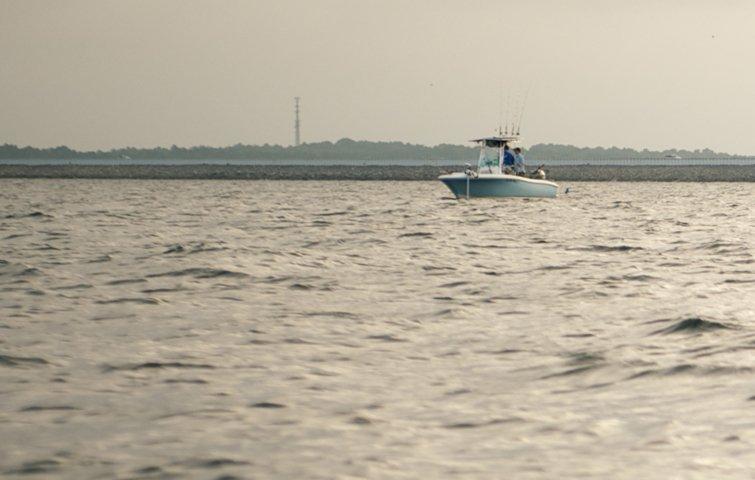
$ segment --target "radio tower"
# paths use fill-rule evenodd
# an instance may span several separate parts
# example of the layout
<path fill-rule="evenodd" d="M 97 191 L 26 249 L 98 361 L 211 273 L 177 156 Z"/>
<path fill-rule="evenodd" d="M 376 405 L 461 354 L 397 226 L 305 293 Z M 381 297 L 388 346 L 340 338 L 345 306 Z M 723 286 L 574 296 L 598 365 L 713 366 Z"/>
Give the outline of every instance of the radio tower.
<path fill-rule="evenodd" d="M 300 143 L 300 97 L 294 97 L 295 103 L 295 146 L 299 147 Z"/>

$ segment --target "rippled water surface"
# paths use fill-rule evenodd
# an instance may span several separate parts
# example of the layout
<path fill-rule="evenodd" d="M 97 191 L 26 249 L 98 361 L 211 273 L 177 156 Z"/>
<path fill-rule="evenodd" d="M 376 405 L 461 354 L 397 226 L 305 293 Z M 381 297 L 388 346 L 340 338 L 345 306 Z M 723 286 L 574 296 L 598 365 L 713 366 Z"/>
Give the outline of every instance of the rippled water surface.
<path fill-rule="evenodd" d="M 569 185 L 571 192 L 552 200 L 515 199 L 456 201 L 436 182 L 327 182 L 0 180 L 0 476 L 78 478 L 749 478 L 755 468 L 755 184 L 586 183 Z"/>

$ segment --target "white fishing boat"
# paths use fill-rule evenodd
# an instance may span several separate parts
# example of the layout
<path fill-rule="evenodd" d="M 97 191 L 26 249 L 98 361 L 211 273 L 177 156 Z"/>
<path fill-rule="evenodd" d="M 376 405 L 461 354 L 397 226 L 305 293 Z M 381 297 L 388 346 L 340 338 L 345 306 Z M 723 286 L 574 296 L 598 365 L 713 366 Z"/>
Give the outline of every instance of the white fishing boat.
<path fill-rule="evenodd" d="M 452 192 L 457 198 L 486 197 L 545 197 L 552 198 L 556 196 L 558 187 L 556 183 L 545 179 L 545 173 L 542 168 L 538 168 L 531 177 L 515 174 L 503 165 L 504 153 L 508 145 L 519 140 L 518 135 L 499 135 L 471 140 L 480 145 L 480 153 L 476 170 L 468 163 L 465 171 L 442 175 L 439 178 Z"/>

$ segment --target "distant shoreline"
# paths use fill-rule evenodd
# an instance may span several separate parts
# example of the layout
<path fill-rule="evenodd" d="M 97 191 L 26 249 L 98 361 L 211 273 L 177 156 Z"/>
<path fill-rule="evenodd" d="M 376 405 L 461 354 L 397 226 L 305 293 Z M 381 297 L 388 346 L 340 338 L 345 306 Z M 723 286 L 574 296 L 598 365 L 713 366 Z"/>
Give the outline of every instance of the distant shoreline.
<path fill-rule="evenodd" d="M 445 171 L 459 171 L 459 166 L 422 166 L 330 165 L 305 166 L 289 165 L 199 165 L 0 165 L 0 178 L 10 179 L 35 178 L 62 179 L 173 179 L 262 180 L 356 180 L 375 181 L 382 180 L 421 181 L 434 180 Z M 674 182 L 755 182 L 755 165 L 713 166 L 609 166 L 583 165 L 579 166 L 548 166 L 549 178 L 557 182 L 568 181 L 651 181 Z"/>
<path fill-rule="evenodd" d="M 4 144 L 0 145 L 0 160 L 22 159 L 27 160 L 139 160 L 145 161 L 196 160 L 265 160 L 274 162 L 343 160 L 352 161 L 391 161 L 397 159 L 415 159 L 434 164 L 464 162 L 477 159 L 480 150 L 474 145 L 442 144 L 431 146 L 393 141 L 372 141 L 343 138 L 335 142 L 326 141 L 301 144 L 297 146 L 236 144 L 222 147 L 201 146 L 183 147 L 176 146 L 147 148 L 129 147 L 91 151 L 71 149 L 65 146 L 42 148 Z M 581 147 L 561 144 L 537 143 L 525 149 L 526 157 L 531 163 L 544 162 L 550 159 L 588 161 L 599 160 L 666 160 L 675 165 L 674 160 L 693 160 L 748 159 L 753 162 L 754 156 L 732 155 L 707 149 L 686 150 L 672 149 L 657 151 L 612 147 Z"/>

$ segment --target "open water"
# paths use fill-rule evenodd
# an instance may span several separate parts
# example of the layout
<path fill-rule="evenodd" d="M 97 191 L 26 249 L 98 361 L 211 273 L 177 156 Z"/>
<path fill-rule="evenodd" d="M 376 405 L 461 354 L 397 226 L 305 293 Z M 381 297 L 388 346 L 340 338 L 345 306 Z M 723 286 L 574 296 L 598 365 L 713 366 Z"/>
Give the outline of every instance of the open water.
<path fill-rule="evenodd" d="M 755 467 L 755 183 L 575 183 L 556 199 L 453 200 L 438 182 L 4 180 L 0 182 L 0 475 L 4 478 L 282 478 L 531 479 L 554 478 L 752 478 Z"/>

